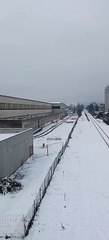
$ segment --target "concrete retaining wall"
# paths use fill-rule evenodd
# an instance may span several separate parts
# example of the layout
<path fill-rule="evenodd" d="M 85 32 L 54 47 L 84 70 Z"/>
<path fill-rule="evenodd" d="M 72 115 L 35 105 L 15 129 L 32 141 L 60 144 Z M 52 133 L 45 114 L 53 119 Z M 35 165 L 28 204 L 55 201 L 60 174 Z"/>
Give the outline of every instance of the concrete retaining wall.
<path fill-rule="evenodd" d="M 28 129 L 13 136 L 0 142 L 0 178 L 7 177 L 9 176 L 20 167 L 20 165 L 24 163 L 28 158 L 30 156 L 33 154 L 33 131 L 32 129 Z"/>
<path fill-rule="evenodd" d="M 53 114 L 49 116 L 42 116 L 39 118 L 26 120 L 22 120 L 22 127 L 24 128 L 28 128 L 32 127 L 34 131 L 35 130 L 39 128 L 43 128 L 46 124 L 54 121 L 55 120 L 60 118 L 60 114 Z"/>
<path fill-rule="evenodd" d="M 19 133 L 28 129 L 24 128 L 26 129 L 18 128 L 0 128 L 0 134 L 4 134 L 7 133 L 5 134 L 12 133 Z"/>

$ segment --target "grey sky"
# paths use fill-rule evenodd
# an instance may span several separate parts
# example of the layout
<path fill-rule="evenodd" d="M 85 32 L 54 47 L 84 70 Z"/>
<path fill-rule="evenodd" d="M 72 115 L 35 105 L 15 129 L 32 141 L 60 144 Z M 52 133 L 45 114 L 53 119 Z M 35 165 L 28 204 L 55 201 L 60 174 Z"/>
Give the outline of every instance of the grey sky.
<path fill-rule="evenodd" d="M 1 0 L 0 3 L 0 84 L 0 94 L 4 94 L 22 97 L 34 98 L 36 99 L 50 101 L 63 101 L 67 103 L 87 102 L 94 101 L 103 101 L 103 93 L 105 85 L 109 84 L 109 0 L 39 0 Z"/>

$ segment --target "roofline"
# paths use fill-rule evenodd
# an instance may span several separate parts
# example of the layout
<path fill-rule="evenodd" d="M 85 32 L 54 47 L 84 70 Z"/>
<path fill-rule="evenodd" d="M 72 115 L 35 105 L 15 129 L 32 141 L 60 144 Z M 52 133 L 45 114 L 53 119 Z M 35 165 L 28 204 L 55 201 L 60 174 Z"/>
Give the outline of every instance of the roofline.
<path fill-rule="evenodd" d="M 18 97 L 15 96 L 3 95 L 0 94 L 0 97 L 8 97 L 14 99 L 24 100 L 29 101 L 34 101 L 38 102 L 52 104 L 50 102 L 46 102 L 39 100 L 31 99 Z"/>

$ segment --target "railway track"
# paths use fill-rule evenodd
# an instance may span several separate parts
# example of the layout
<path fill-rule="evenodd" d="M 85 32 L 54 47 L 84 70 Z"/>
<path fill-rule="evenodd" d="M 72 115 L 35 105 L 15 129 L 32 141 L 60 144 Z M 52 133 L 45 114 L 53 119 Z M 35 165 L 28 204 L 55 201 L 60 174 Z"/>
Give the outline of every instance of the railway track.
<path fill-rule="evenodd" d="M 65 122 L 66 122 L 66 118 L 67 119 L 66 117 L 64 120 L 59 123 L 56 124 L 48 129 L 44 132 L 39 134 L 34 134 L 34 140 L 36 138 L 40 138 L 45 136 L 54 130 Z"/>
<path fill-rule="evenodd" d="M 102 128 L 94 118 L 89 114 L 88 115 L 88 116 L 90 120 L 93 124 L 101 136 L 103 140 L 109 148 L 109 136 Z"/>

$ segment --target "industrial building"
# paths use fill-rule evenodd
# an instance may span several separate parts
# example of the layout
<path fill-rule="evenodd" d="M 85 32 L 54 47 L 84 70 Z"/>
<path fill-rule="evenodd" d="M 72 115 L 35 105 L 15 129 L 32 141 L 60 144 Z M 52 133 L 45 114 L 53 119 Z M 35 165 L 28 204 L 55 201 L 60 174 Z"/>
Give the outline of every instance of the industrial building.
<path fill-rule="evenodd" d="M 107 112 L 109 112 L 109 86 L 106 86 L 104 92 L 104 96 L 105 110 Z"/>
<path fill-rule="evenodd" d="M 57 119 L 64 117 L 65 113 L 63 110 L 62 105 L 62 103 L 58 103 L 58 105 L 55 103 L 51 103 L 33 100 L 26 99 L 8 96 L 2 95 L 0 95 L 0 128 L 33 128 L 33 130 L 37 130 L 38 128 L 42 128 L 45 124 L 49 123 Z"/>
<path fill-rule="evenodd" d="M 37 130 L 54 121 L 64 117 L 66 115 L 65 110 L 66 112 L 66 105 L 59 103 L 51 103 L 39 101 L 20 98 L 2 95 L 0 95 L 0 178 L 8 177 L 22 165 L 33 153 L 33 132 L 36 132 Z"/>
<path fill-rule="evenodd" d="M 8 177 L 22 165 L 29 157 L 33 155 L 33 130 L 31 129 L 27 129 L 22 131 L 22 129 L 10 129 L 6 131 L 7 130 L 0 129 L 0 178 Z"/>
<path fill-rule="evenodd" d="M 50 103 L 48 103 L 40 101 L 26 99 L 14 97 L 2 95 L 0 95 L 0 118 L 10 118 L 8 117 L 12 118 L 16 117 L 19 118 L 23 116 L 40 114 L 45 113 L 50 113 L 52 111 L 52 107 Z"/>
<path fill-rule="evenodd" d="M 68 108 L 64 103 L 60 102 L 51 102 L 52 108 L 52 112 L 56 112 L 54 113 L 58 112 L 59 113 L 63 113 L 67 114 Z"/>
<path fill-rule="evenodd" d="M 52 113 L 57 114 L 59 114 L 59 117 L 60 119 L 63 118 L 68 115 L 68 108 L 64 103 L 60 102 L 51 102 L 52 108 Z"/>

